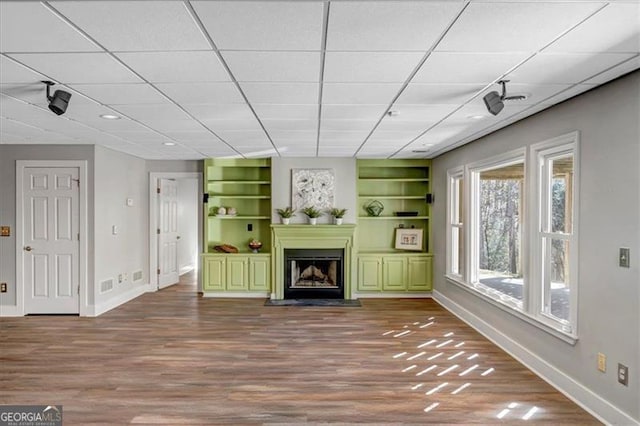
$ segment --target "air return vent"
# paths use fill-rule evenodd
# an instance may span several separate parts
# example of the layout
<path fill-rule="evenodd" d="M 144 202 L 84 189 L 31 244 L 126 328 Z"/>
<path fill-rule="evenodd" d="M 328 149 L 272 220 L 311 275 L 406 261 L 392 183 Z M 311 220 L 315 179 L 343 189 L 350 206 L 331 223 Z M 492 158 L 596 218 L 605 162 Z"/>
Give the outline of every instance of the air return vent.
<path fill-rule="evenodd" d="M 143 276 L 143 271 L 141 270 L 137 270 L 132 273 L 132 278 L 133 282 L 138 282 L 142 280 Z"/>
<path fill-rule="evenodd" d="M 112 279 L 107 279 L 109 280 L 102 281 L 100 284 L 100 291 L 101 293 L 105 293 L 112 290 L 114 286 L 114 280 Z"/>

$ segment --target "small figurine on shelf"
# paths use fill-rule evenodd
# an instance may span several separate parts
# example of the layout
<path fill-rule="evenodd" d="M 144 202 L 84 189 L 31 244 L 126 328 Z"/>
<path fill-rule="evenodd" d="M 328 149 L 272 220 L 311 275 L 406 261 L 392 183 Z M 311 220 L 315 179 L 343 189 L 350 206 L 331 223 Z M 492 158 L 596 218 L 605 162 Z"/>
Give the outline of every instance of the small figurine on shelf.
<path fill-rule="evenodd" d="M 235 216 L 237 215 L 237 211 L 235 207 L 227 207 L 227 211 L 226 214 L 230 216 Z"/>
<path fill-rule="evenodd" d="M 227 214 L 227 212 L 226 208 L 221 206 L 217 210 L 217 215 L 219 216 L 223 216 Z"/>
<path fill-rule="evenodd" d="M 255 239 L 251 239 L 248 244 L 249 248 L 251 249 L 253 253 L 258 253 L 263 244 L 259 241 Z"/>

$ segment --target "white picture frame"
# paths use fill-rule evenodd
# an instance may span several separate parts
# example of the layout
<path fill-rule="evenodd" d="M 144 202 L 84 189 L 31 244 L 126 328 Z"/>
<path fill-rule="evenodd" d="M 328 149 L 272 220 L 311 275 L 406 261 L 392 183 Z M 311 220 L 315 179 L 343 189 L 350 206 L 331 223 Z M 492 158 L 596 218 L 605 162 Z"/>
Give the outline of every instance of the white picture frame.
<path fill-rule="evenodd" d="M 423 229 L 419 228 L 396 228 L 395 248 L 403 250 L 422 251 L 423 241 Z"/>

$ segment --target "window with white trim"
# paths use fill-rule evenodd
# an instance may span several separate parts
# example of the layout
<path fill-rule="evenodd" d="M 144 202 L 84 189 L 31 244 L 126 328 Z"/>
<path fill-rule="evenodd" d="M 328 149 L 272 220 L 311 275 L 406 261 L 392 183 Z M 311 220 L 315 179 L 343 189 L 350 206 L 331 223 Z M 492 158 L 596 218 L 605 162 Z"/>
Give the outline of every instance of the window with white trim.
<path fill-rule="evenodd" d="M 573 139 L 565 138 L 532 146 L 532 155 L 536 160 L 536 198 L 534 207 L 537 214 L 536 227 L 533 236 L 532 247 L 534 251 L 532 265 L 535 286 L 532 290 L 533 309 L 540 320 L 567 333 L 574 334 L 577 315 L 577 230 L 576 215 L 577 173 L 576 160 L 577 142 L 575 135 Z"/>
<path fill-rule="evenodd" d="M 452 277 L 461 278 L 464 273 L 464 249 L 463 200 L 464 168 L 458 168 L 448 171 L 448 182 L 447 227 L 447 274 Z"/>
<path fill-rule="evenodd" d="M 525 278 L 523 268 L 522 232 L 524 223 L 523 205 L 525 182 L 525 157 L 523 149 L 512 154 L 499 157 L 493 162 L 477 165 L 470 169 L 471 183 L 471 207 L 470 230 L 471 243 L 469 249 L 470 261 L 469 282 L 478 290 L 490 297 L 513 308 L 522 310 L 525 291 Z"/>
<path fill-rule="evenodd" d="M 574 343 L 577 336 L 578 294 L 577 270 L 578 260 L 578 195 L 579 171 L 578 132 L 529 146 L 529 153 L 523 148 L 465 166 L 447 171 L 447 253 L 446 274 L 450 282 L 463 286 L 481 297 L 532 324 L 570 343 Z"/>

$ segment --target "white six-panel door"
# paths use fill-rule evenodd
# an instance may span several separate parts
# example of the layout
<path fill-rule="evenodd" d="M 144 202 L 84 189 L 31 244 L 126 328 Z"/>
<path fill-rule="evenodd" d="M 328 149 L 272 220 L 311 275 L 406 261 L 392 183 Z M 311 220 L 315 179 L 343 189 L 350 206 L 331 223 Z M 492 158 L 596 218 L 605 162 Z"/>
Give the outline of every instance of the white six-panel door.
<path fill-rule="evenodd" d="M 48 313 L 79 313 L 79 167 L 25 167 L 23 173 L 23 213 L 22 258 L 24 286 L 24 300 L 25 314 Z"/>
<path fill-rule="evenodd" d="M 159 179 L 159 186 L 160 190 L 159 199 L 160 208 L 158 246 L 158 264 L 159 268 L 158 277 L 158 287 L 162 288 L 175 283 L 179 282 L 178 249 L 178 242 L 179 238 L 178 231 L 178 185 L 176 180 L 170 179 Z"/>

